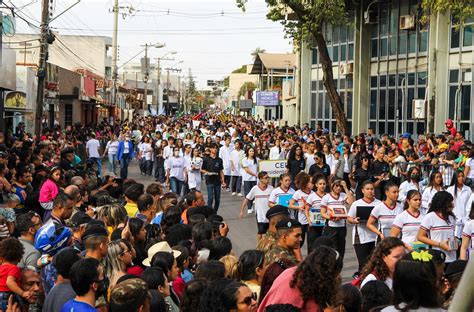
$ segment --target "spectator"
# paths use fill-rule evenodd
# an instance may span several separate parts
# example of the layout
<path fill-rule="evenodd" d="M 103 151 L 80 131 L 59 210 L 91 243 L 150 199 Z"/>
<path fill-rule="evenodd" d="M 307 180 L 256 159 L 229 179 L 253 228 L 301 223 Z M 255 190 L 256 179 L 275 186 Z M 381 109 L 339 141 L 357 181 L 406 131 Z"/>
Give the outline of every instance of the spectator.
<path fill-rule="evenodd" d="M 25 251 L 21 260 L 17 265 L 22 268 L 30 266 L 33 267 L 38 267 L 37 262 L 41 255 L 41 254 L 34 246 L 34 241 L 35 235 L 41 226 L 42 225 L 41 218 L 37 213 L 32 211 L 18 216 L 16 220 L 16 227 L 20 235 L 19 240 L 23 246 Z"/>

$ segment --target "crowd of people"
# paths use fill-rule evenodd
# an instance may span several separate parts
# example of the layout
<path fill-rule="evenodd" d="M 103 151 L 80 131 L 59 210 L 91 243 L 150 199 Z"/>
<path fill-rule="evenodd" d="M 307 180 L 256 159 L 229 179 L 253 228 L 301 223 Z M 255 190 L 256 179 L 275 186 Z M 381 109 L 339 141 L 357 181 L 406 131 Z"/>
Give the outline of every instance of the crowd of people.
<path fill-rule="evenodd" d="M 279 126 L 251 118 L 227 115 L 225 122 L 212 112 L 193 115 L 136 117 L 130 121 L 85 126 L 79 125 L 44 130 L 40 138 L 19 130 L 0 135 L 0 311 L 30 311 L 76 312 L 89 311 L 283 311 L 469 311 L 473 309 L 474 293 L 472 284 L 474 249 L 474 182 L 474 145 L 457 132 L 451 120 L 446 121 L 446 133 L 416 136 L 406 133 L 397 139 L 385 134 L 377 136 L 372 129 L 354 136 L 331 133 L 320 126 Z M 257 246 L 238 255 L 234 254 L 229 231 L 234 231 L 219 213 L 222 191 L 243 200 L 233 213 L 241 218 L 251 216 L 256 219 Z M 351 281 L 342 282 L 347 230 L 352 230 L 352 245 L 359 263 Z M 277 177 L 259 169 L 259 161 L 280 160 L 286 163 L 286 172 Z M 129 177 L 129 164 L 139 167 L 141 183 Z"/>

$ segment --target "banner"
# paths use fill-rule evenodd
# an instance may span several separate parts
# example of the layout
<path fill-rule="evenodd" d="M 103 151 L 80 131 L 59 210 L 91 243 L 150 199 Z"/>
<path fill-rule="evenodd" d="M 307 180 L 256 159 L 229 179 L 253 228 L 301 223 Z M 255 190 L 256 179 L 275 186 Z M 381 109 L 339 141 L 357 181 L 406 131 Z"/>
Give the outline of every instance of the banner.
<path fill-rule="evenodd" d="M 279 97 L 279 92 L 277 91 L 257 91 L 256 94 L 256 105 L 259 106 L 277 106 L 280 104 Z"/>
<path fill-rule="evenodd" d="M 282 160 L 263 160 L 258 162 L 258 172 L 265 171 L 268 173 L 269 177 L 276 178 L 277 178 L 282 174 L 286 173 L 287 171 L 286 166 L 287 162 L 288 161 L 284 159 Z"/>

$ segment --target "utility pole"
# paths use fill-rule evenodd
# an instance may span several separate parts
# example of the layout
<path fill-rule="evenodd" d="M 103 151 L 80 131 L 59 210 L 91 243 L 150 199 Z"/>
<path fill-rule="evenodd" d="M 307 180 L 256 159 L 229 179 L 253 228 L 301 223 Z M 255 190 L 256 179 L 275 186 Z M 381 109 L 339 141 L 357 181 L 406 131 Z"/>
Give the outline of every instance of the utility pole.
<path fill-rule="evenodd" d="M 113 83 L 112 98 L 113 104 L 115 107 L 117 100 L 117 88 L 118 70 L 117 66 L 118 50 L 118 19 L 119 11 L 118 0 L 114 0 L 113 12 L 114 16 L 113 22 L 114 22 L 113 26 L 112 43 L 112 77 Z M 115 113 L 114 116 L 115 118 Z"/>
<path fill-rule="evenodd" d="M 147 101 L 147 83 L 149 75 L 148 68 L 148 53 L 147 55 L 148 49 L 149 44 L 145 44 L 145 50 L 144 67 L 144 71 L 142 79 L 143 79 L 144 83 L 144 100 L 143 111 L 148 110 Z"/>
<path fill-rule="evenodd" d="M 156 102 L 157 100 L 156 107 L 156 115 L 158 115 L 160 114 L 160 110 L 159 108 L 160 104 L 160 100 L 161 98 L 162 101 L 162 97 L 160 98 L 161 92 L 160 91 L 160 84 L 161 86 L 160 79 L 160 58 L 157 58 L 157 83 Z"/>
<path fill-rule="evenodd" d="M 38 80 L 37 93 L 36 106 L 35 129 L 35 133 L 38 139 L 41 135 L 43 112 L 44 91 L 47 72 L 46 68 L 47 64 L 48 45 L 47 38 L 48 31 L 49 25 L 49 0 L 43 0 L 42 5 L 41 33 L 40 38 L 40 50 L 38 68 L 37 74 Z"/>

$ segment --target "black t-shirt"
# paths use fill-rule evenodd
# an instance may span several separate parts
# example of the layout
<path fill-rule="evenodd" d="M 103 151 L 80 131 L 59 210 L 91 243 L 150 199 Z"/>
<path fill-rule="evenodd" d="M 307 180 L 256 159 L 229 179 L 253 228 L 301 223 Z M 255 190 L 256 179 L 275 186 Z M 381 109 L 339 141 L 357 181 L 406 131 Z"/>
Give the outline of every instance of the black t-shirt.
<path fill-rule="evenodd" d="M 294 159 L 292 160 L 288 160 L 287 164 L 287 168 L 289 172 L 289 174 L 292 180 L 294 180 L 297 174 L 300 172 L 305 170 L 306 162 L 306 161 L 303 157 L 299 160 Z"/>
<path fill-rule="evenodd" d="M 222 159 L 218 157 L 214 158 L 207 156 L 208 157 L 204 157 L 203 162 L 202 169 L 209 172 L 213 173 L 217 173 L 218 174 L 209 175 L 205 175 L 206 183 L 207 184 L 209 184 L 216 185 L 221 183 L 220 178 L 220 170 L 221 172 L 224 168 L 223 167 L 223 163 Z"/>
<path fill-rule="evenodd" d="M 329 165 L 325 164 L 321 167 L 316 164 L 314 164 L 310 166 L 309 170 L 309 174 L 311 177 L 315 175 L 316 174 L 322 174 L 327 177 L 326 178 L 330 176 L 330 174 L 331 174 Z"/>
<path fill-rule="evenodd" d="M 369 180 L 373 181 L 372 177 L 373 175 L 369 168 L 366 170 L 360 167 L 355 170 L 354 175 L 354 180 L 355 180 L 357 184 L 356 191 L 356 199 L 359 199 L 363 197 L 362 190 L 361 192 L 362 183 L 367 180 Z"/>

